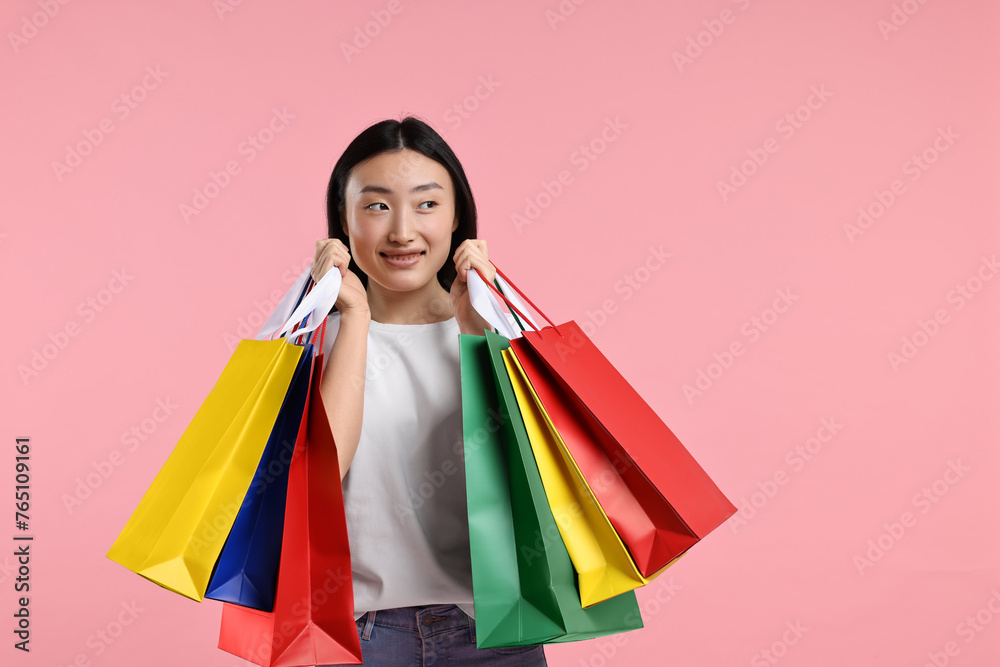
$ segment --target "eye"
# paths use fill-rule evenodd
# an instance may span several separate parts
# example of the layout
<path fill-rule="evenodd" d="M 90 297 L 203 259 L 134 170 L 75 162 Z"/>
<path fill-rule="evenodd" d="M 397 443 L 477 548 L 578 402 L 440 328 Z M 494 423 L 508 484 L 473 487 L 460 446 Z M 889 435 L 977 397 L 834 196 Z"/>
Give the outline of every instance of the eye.
<path fill-rule="evenodd" d="M 388 207 L 385 204 L 381 202 L 375 202 L 370 204 L 369 204 L 364 207 L 367 210 L 374 210 L 370 208 L 373 207 L 382 206 L 386 208 L 379 210 L 387 210 Z"/>
<path fill-rule="evenodd" d="M 418 208 L 422 207 L 426 204 L 430 204 L 432 206 L 427 208 L 430 208 L 435 207 L 439 205 L 438 202 L 432 200 L 428 200 L 418 205 Z"/>

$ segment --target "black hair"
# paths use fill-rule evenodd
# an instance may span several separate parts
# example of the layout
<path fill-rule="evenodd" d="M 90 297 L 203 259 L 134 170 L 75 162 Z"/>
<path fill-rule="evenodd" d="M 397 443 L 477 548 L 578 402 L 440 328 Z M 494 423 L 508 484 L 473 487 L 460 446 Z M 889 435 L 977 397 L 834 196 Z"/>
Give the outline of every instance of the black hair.
<path fill-rule="evenodd" d="M 349 240 L 342 227 L 340 216 L 345 207 L 344 190 L 353 168 L 360 163 L 381 153 L 410 149 L 436 161 L 446 168 L 451 178 L 455 195 L 455 209 L 458 225 L 452 234 L 450 259 L 464 240 L 477 238 L 477 210 L 468 180 L 458 158 L 440 135 L 426 123 L 416 117 L 408 116 L 399 121 L 390 119 L 378 122 L 362 131 L 346 148 L 334 167 L 327 190 L 327 213 L 329 238 L 338 238 L 349 248 Z M 439 283 L 448 292 L 457 275 L 454 263 L 447 260 L 437 275 Z M 358 266 L 352 256 L 349 268 L 356 273 L 367 290 L 368 277 Z"/>

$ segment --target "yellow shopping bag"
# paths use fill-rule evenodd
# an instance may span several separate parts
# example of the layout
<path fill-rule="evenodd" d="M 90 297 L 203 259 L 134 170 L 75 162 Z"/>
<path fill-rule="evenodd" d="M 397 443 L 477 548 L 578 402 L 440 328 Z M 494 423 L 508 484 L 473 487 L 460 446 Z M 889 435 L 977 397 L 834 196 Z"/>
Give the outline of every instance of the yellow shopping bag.
<path fill-rule="evenodd" d="M 304 349 L 282 337 L 276 340 L 242 340 L 213 387 L 106 556 L 155 583 L 194 600 L 202 601 L 213 569 L 249 487 Z"/>
<path fill-rule="evenodd" d="M 578 575 L 581 603 L 584 608 L 647 584 L 678 559 L 676 557 L 649 577 L 643 577 L 624 544 L 605 513 L 552 423 L 512 349 L 507 349 L 502 352 L 547 498 L 561 536 Z"/>

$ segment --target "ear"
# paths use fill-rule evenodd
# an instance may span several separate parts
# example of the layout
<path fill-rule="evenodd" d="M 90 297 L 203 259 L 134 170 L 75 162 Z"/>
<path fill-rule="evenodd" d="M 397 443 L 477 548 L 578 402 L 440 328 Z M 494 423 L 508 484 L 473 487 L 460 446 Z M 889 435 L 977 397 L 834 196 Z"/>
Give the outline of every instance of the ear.
<path fill-rule="evenodd" d="M 453 234 L 457 229 L 459 224 L 459 220 L 457 216 L 456 216 L 453 223 L 452 232 Z"/>
<path fill-rule="evenodd" d="M 347 226 L 345 213 L 342 208 L 339 212 L 339 217 L 342 229 L 345 236 L 349 237 L 348 226 Z"/>

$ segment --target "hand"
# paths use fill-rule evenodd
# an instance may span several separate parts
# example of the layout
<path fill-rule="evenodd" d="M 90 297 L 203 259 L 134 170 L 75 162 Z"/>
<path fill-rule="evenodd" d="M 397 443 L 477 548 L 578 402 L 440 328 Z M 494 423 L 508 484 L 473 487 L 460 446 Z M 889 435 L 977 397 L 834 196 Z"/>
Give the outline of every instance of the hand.
<path fill-rule="evenodd" d="M 369 313 L 368 306 L 367 294 L 358 276 L 349 268 L 351 259 L 349 249 L 338 239 L 326 238 L 317 241 L 311 276 L 317 283 L 332 269 L 338 269 L 342 277 L 342 284 L 335 306 L 342 313 L 350 312 Z"/>
<path fill-rule="evenodd" d="M 496 272 L 495 267 L 488 261 L 487 242 L 481 239 L 467 239 L 458 247 L 453 258 L 456 266 L 457 275 L 451 286 L 450 292 L 451 302 L 461 333 L 483 335 L 483 331 L 493 327 L 472 308 L 467 282 L 468 271 L 472 268 L 477 269 L 485 281 L 493 282 Z"/>

